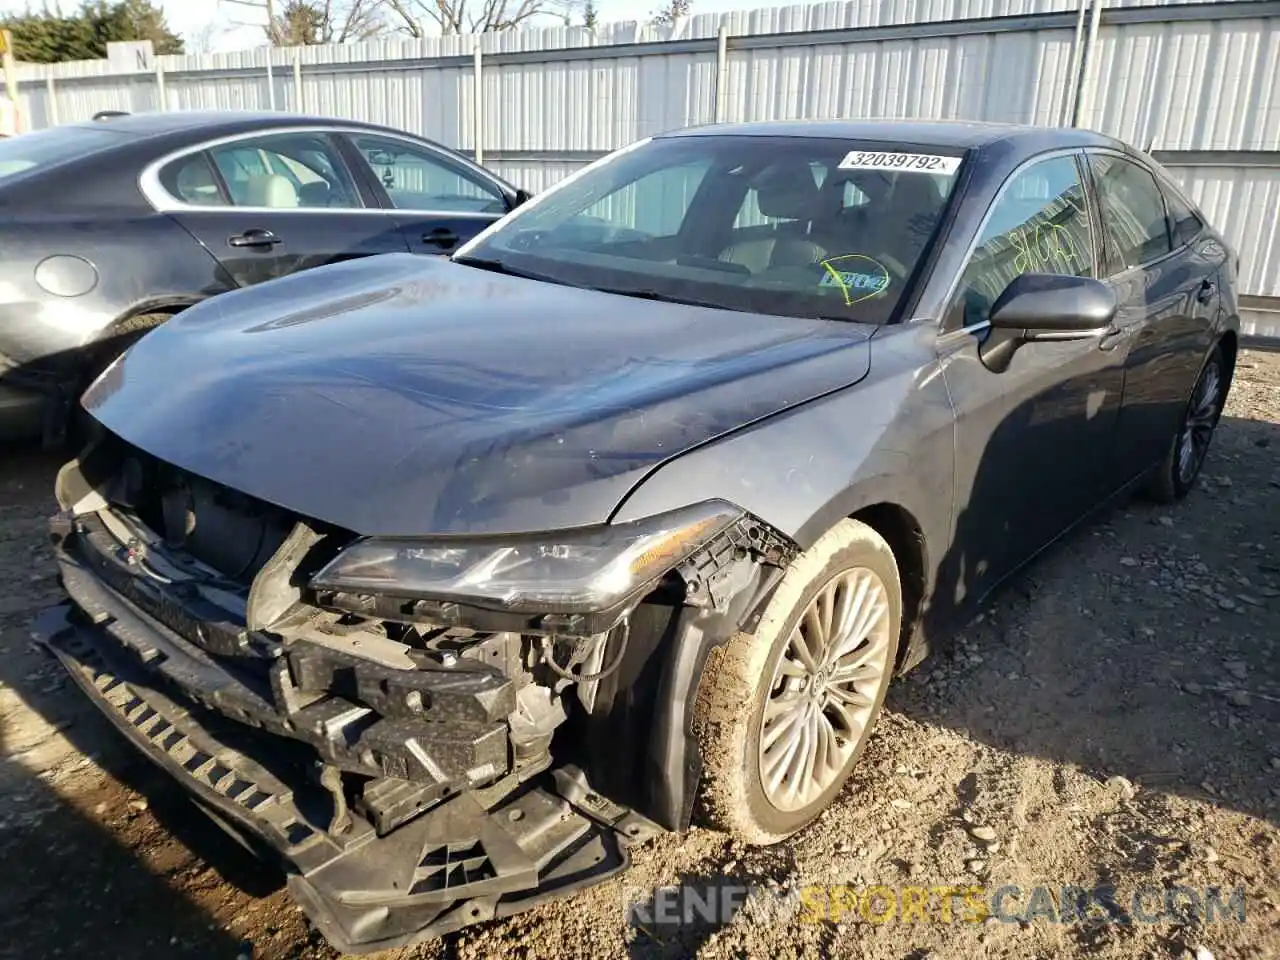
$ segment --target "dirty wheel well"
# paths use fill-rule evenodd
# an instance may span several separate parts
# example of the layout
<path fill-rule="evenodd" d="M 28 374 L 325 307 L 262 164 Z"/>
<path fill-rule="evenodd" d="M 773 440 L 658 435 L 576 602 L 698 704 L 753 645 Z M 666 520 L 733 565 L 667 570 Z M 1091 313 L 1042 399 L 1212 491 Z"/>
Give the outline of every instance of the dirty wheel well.
<path fill-rule="evenodd" d="M 899 667 L 907 653 L 910 639 L 918 622 L 924 598 L 926 569 L 926 546 L 921 526 L 910 513 L 896 504 L 880 503 L 863 508 L 852 515 L 852 519 L 860 521 L 875 529 L 889 543 L 898 564 L 903 592 L 902 631 L 898 648 Z"/>
<path fill-rule="evenodd" d="M 185 307 L 177 305 L 138 312 L 116 320 L 103 331 L 93 350 L 86 372 L 89 378 L 93 377 L 141 335 L 169 320 Z"/>

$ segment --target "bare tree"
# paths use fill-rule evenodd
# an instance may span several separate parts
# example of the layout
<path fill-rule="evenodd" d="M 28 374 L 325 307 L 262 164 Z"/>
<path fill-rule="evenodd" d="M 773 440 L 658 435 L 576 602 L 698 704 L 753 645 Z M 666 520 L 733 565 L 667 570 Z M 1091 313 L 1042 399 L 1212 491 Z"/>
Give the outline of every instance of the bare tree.
<path fill-rule="evenodd" d="M 266 21 L 262 26 L 271 44 L 278 46 L 296 46 L 316 44 L 354 42 L 372 38 L 386 31 L 387 25 L 382 15 L 382 0 L 220 0 L 238 6 L 256 9 L 264 12 Z"/>
<path fill-rule="evenodd" d="M 691 0 L 667 0 L 666 4 L 651 13 L 651 22 L 657 24 L 670 24 L 681 18 L 689 15 L 691 8 Z"/>
<path fill-rule="evenodd" d="M 582 0 L 383 0 L 394 21 L 396 28 L 415 38 L 425 37 L 436 30 L 445 35 L 487 32 L 532 25 L 531 21 L 542 18 L 555 18 L 567 24 L 571 22 L 572 12 L 581 6 Z"/>

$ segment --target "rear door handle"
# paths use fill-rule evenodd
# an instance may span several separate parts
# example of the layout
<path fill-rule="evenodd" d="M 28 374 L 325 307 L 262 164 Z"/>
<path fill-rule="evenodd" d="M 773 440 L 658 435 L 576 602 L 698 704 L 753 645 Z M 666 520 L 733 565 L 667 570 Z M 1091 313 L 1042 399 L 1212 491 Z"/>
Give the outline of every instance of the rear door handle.
<path fill-rule="evenodd" d="M 460 239 L 456 233 L 448 228 L 440 227 L 432 230 L 421 237 L 424 244 L 436 246 L 444 250 L 450 249 L 458 243 Z"/>
<path fill-rule="evenodd" d="M 241 234 L 235 235 L 228 238 L 228 244 L 233 247 L 271 247 L 284 241 L 268 229 L 250 229 Z"/>
<path fill-rule="evenodd" d="M 1217 287 L 1212 279 L 1205 279 L 1201 284 L 1197 293 L 1197 300 L 1202 304 L 1208 304 L 1213 298 Z"/>

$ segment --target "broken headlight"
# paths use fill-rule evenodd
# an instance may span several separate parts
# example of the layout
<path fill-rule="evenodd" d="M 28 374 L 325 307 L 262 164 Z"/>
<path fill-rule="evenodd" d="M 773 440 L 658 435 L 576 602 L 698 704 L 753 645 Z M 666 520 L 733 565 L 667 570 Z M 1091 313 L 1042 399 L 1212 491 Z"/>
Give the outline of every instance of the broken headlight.
<path fill-rule="evenodd" d="M 743 512 L 724 502 L 710 502 L 634 522 L 516 537 L 467 540 L 459 538 L 435 539 L 365 538 L 353 542 L 312 579 L 311 588 L 318 590 L 458 601 L 521 611 L 591 612 L 611 609 L 663 575 L 741 517 Z"/>

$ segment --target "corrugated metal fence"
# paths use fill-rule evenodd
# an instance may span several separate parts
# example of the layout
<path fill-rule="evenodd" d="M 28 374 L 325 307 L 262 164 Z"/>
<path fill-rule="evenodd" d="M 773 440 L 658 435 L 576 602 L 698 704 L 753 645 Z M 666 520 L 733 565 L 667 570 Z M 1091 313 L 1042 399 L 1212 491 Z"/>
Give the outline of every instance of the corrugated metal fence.
<path fill-rule="evenodd" d="M 849 0 L 689 18 L 673 26 L 610 23 L 595 30 L 562 27 L 466 36 L 204 55 L 22 66 L 19 103 L 31 127 L 83 119 L 102 109 L 289 109 L 382 122 L 475 154 L 511 181 L 538 191 L 607 150 L 665 129 L 715 121 L 837 117 L 936 117 L 1053 124 L 1079 122 L 1154 151 L 1242 251 L 1245 293 L 1280 298 L 1280 3 L 1249 0 L 1189 3 L 1178 0 L 1108 0 L 1092 45 L 1089 16 L 1078 0 Z"/>

